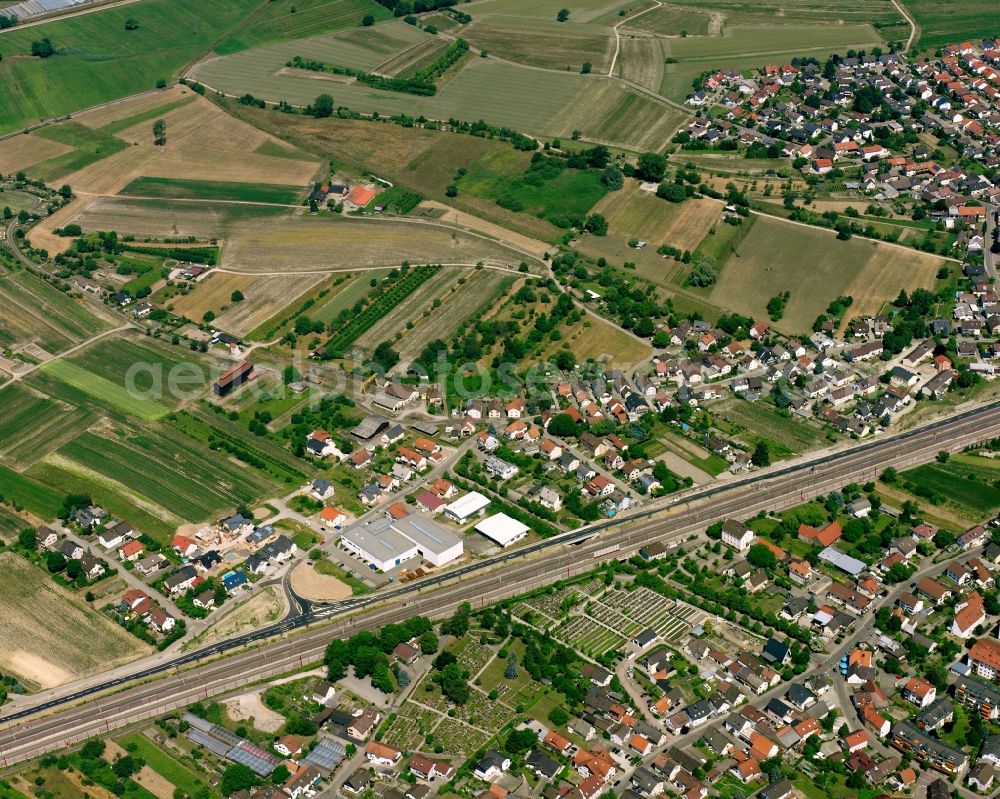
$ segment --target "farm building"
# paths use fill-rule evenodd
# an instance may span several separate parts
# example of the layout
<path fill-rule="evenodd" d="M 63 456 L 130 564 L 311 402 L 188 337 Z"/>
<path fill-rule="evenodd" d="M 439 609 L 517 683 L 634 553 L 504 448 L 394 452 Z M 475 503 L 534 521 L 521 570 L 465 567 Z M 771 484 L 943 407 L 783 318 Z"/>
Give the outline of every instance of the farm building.
<path fill-rule="evenodd" d="M 413 514 L 401 519 L 379 518 L 353 525 L 343 532 L 340 540 L 343 546 L 380 571 L 387 571 L 412 558 L 419 556 L 435 566 L 442 566 L 462 556 L 463 552 L 463 541 L 434 521 Z"/>
<path fill-rule="evenodd" d="M 446 517 L 460 524 L 465 523 L 470 519 L 481 514 L 490 503 L 489 499 L 480 493 L 473 491 L 445 506 L 444 513 Z"/>
<path fill-rule="evenodd" d="M 497 513 L 483 520 L 475 525 L 475 529 L 480 533 L 498 544 L 502 547 L 506 547 L 524 538 L 530 530 L 528 526 L 503 513 Z"/>
<path fill-rule="evenodd" d="M 224 396 L 235 388 L 241 385 L 249 379 L 253 369 L 253 365 L 248 361 L 244 361 L 237 366 L 221 375 L 214 386 L 214 391 L 217 396 Z"/>

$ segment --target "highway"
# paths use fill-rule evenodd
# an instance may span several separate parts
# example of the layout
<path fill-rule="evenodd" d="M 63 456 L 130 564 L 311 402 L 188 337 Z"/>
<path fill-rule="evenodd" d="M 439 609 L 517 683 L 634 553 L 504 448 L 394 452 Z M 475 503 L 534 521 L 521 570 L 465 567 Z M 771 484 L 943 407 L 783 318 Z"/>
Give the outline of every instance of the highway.
<path fill-rule="evenodd" d="M 732 517 L 745 519 L 761 511 L 774 511 L 789 507 L 849 483 L 873 480 L 885 467 L 907 467 L 930 460 L 942 449 L 953 451 L 1000 435 L 1000 402 L 970 410 L 933 424 L 808 461 L 694 491 L 670 508 L 652 508 L 624 519 L 604 521 L 412 583 L 368 596 L 353 598 L 318 608 L 256 631 L 111 680 L 61 694 L 46 693 L 36 705 L 25 707 L 0 719 L 0 762 L 10 765 L 141 720 L 154 717 L 199 700 L 280 674 L 320 659 L 328 640 L 364 629 L 372 629 L 419 614 L 437 617 L 448 615 L 464 600 L 479 607 L 592 569 L 602 561 L 630 556 L 652 541 L 682 542 L 714 521 Z"/>

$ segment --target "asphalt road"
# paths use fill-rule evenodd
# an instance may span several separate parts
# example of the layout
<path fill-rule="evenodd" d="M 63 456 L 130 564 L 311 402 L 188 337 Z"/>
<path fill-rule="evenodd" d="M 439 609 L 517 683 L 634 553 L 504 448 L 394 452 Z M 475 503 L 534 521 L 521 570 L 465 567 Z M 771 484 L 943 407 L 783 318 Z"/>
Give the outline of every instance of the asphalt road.
<path fill-rule="evenodd" d="M 682 541 L 701 532 L 713 521 L 790 507 L 851 482 L 871 481 L 886 466 L 903 467 L 931 460 L 940 449 L 955 450 L 1000 435 L 1000 403 L 993 403 L 896 436 L 880 439 L 812 461 L 742 478 L 691 493 L 671 509 L 654 508 L 621 520 L 611 520 L 573 531 L 375 595 L 351 598 L 295 616 L 248 634 L 82 689 L 54 689 L 39 695 L 37 704 L 0 718 L 0 761 L 8 765 L 165 712 L 320 659 L 327 642 L 333 638 L 403 620 L 417 613 L 441 618 L 466 600 L 479 607 L 588 570 L 603 560 L 630 556 L 652 541 Z"/>

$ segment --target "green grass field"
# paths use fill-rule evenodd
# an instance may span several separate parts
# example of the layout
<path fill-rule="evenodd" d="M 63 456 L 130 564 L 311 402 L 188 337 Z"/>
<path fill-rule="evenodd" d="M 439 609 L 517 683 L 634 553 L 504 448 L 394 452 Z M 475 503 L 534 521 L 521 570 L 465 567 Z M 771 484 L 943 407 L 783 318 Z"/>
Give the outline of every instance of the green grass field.
<path fill-rule="evenodd" d="M 55 518 L 62 506 L 62 500 L 63 494 L 28 477 L 20 474 L 4 466 L 0 466 L 0 483 L 6 501 L 24 509 L 44 519 L 50 519 Z"/>
<path fill-rule="evenodd" d="M 920 49 L 930 49 L 965 40 L 977 40 L 997 36 L 996 21 L 1000 15 L 1000 0 L 904 0 L 903 4 L 914 18 L 920 28 L 920 37 L 915 46 Z"/>
<path fill-rule="evenodd" d="M 990 459 L 967 455 L 955 455 L 945 464 L 929 463 L 904 472 L 900 476 L 906 489 L 920 498 L 949 507 L 971 520 L 981 520 L 1000 509 L 1000 462 Z"/>
<path fill-rule="evenodd" d="M 215 452 L 188 438 L 174 435 L 171 428 L 147 427 L 141 431 L 127 426 L 116 426 L 113 432 L 100 435 L 84 433 L 58 450 L 60 470 L 73 472 L 86 477 L 134 506 L 153 512 L 158 508 L 168 512 L 159 516 L 175 516 L 189 522 L 199 522 L 269 495 L 277 487 L 277 482 L 254 470 L 247 469 L 224 454 Z M 40 477 L 46 480 L 48 472 L 41 468 Z M 29 470 L 33 475 L 44 461 Z"/>
<path fill-rule="evenodd" d="M 31 526 L 29 523 L 13 512 L 6 507 L 0 506 L 0 536 L 10 539 L 19 534 L 21 530 Z"/>
<path fill-rule="evenodd" d="M 266 5 L 258 0 L 211 0 L 207 3 L 190 0 L 145 0 L 127 7 L 110 8 L 97 13 L 56 20 L 37 27 L 8 30 L 2 35 L 4 59 L 0 63 L 0 133 L 18 130 L 30 124 L 68 114 L 98 104 L 154 88 L 158 80 L 172 81 L 185 67 L 206 53 L 254 10 Z M 46 59 L 29 57 L 31 43 L 43 36 L 50 38 L 58 53 Z M 139 22 L 139 29 L 126 32 L 124 24 L 130 16 Z"/>
<path fill-rule="evenodd" d="M 159 199 L 190 199 L 232 201 L 279 204 L 294 204 L 304 191 L 304 187 L 230 182 L 222 182 L 178 179 L 155 177 L 140 177 L 127 185 L 119 194 L 126 195 L 135 195 Z"/>
<path fill-rule="evenodd" d="M 313 36 L 359 26 L 366 15 L 371 15 L 377 20 L 389 19 L 393 13 L 373 0 L 298 0 L 294 3 L 282 0 L 268 4 L 246 24 L 237 28 L 229 37 L 215 47 L 215 51 L 221 54 L 233 53 L 277 42 Z"/>
<path fill-rule="evenodd" d="M 727 401 L 712 408 L 712 413 L 723 432 L 738 436 L 752 446 L 762 439 L 768 443 L 773 460 L 802 452 L 820 445 L 825 439 L 821 430 L 797 419 L 780 415 L 773 405 L 763 402 L 754 403 L 736 399 Z"/>
<path fill-rule="evenodd" d="M 74 150 L 41 162 L 30 168 L 31 175 L 46 182 L 51 182 L 129 147 L 126 142 L 100 129 L 89 128 L 77 122 L 70 121 L 42 128 L 36 134 L 40 137 L 72 146 Z"/>
<path fill-rule="evenodd" d="M 135 393 L 131 393 L 124 383 L 113 382 L 67 360 L 52 361 L 43 366 L 40 371 L 84 394 L 91 400 L 95 400 L 101 405 L 111 405 L 127 415 L 148 421 L 160 418 L 168 412 L 168 408 L 155 400 L 139 396 Z"/>
<path fill-rule="evenodd" d="M 288 59 L 287 46 L 267 48 L 237 54 L 198 65 L 195 72 L 196 78 L 209 86 L 238 96 L 247 92 L 275 102 L 282 99 L 301 106 L 310 103 L 323 91 L 333 94 L 336 102 L 362 113 L 423 115 L 437 119 L 484 120 L 492 124 L 509 126 L 527 132 L 544 132 L 551 129 L 560 110 L 573 104 L 587 84 L 586 77 L 578 74 L 537 71 L 511 64 L 483 59 L 473 59 L 432 98 L 374 89 L 357 83 L 348 84 L 317 79 L 313 75 L 279 74 Z"/>
<path fill-rule="evenodd" d="M 124 387 L 133 386 L 138 392 L 157 392 L 165 395 L 157 400 L 167 405 L 173 405 L 179 398 L 169 396 L 170 375 L 183 370 L 187 374 L 196 373 L 204 378 L 199 385 L 204 388 L 210 381 L 210 368 L 202 357 L 185 348 L 156 344 L 154 339 L 133 339 L 110 336 L 71 356 L 70 362 L 113 384 Z"/>
<path fill-rule="evenodd" d="M 511 207 L 506 201 L 516 202 L 525 213 L 552 218 L 567 215 L 585 215 L 608 191 L 600 180 L 600 171 L 564 169 L 550 179 L 534 180 L 525 170 L 530 161 L 526 154 L 512 149 L 486 153 L 467 168 L 468 172 L 458 182 L 459 190 L 490 201 L 505 198 L 505 207 Z"/>

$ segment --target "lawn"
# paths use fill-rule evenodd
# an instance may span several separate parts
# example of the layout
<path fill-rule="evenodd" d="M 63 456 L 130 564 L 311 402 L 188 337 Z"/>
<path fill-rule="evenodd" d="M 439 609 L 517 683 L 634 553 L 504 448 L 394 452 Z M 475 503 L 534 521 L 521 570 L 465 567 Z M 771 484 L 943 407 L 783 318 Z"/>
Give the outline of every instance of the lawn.
<path fill-rule="evenodd" d="M 0 95 L 5 98 L 0 110 L 0 133 L 10 132 L 42 120 L 54 118 L 115 99 L 153 89 L 158 80 L 172 81 L 185 66 L 203 56 L 216 42 L 261 4 L 258 0 L 144 0 L 139 3 L 49 22 L 40 27 L 10 30 L 3 34 L 3 59 L 0 63 Z M 46 35 L 56 48 L 56 54 L 46 59 L 26 57 L 34 40 Z M 127 18 L 137 19 L 138 29 L 126 32 L 124 26 Z"/>
<path fill-rule="evenodd" d="M 161 199 L 190 199 L 232 201 L 277 204 L 287 205 L 295 203 L 304 191 L 304 187 L 231 182 L 175 179 L 160 177 L 140 177 L 127 185 L 119 194 Z"/>
<path fill-rule="evenodd" d="M 908 491 L 932 503 L 950 507 L 960 514 L 973 520 L 979 520 L 1000 510 L 1000 463 L 990 459 L 969 455 L 955 455 L 945 464 L 929 463 L 901 473 L 902 484 Z"/>

